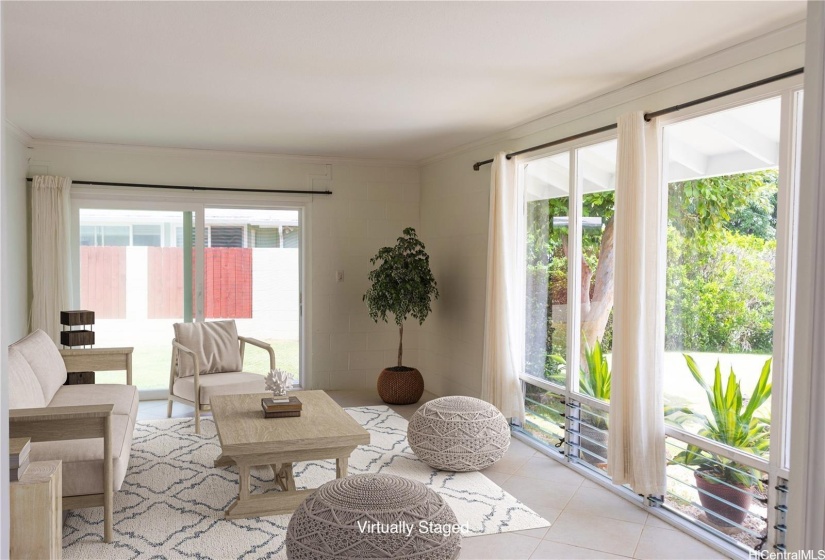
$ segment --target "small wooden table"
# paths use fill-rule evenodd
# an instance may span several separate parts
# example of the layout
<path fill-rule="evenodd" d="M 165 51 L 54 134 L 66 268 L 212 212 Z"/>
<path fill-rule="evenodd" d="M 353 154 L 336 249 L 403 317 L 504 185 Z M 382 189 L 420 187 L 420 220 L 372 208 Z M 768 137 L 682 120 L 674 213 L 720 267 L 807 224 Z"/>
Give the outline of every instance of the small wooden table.
<path fill-rule="evenodd" d="M 217 467 L 236 464 L 239 471 L 239 497 L 225 512 L 227 518 L 242 518 L 274 515 L 292 512 L 314 489 L 296 490 L 292 468 L 293 462 L 336 458 L 336 478 L 347 477 L 348 458 L 358 445 L 369 444 L 370 434 L 323 391 L 301 391 L 293 393 L 303 404 L 302 416 L 290 418 L 264 418 L 260 405 L 261 399 L 272 395 L 267 393 L 240 395 L 218 395 L 210 399 L 213 416 L 216 424 L 222 452 L 213 465 Z M 271 465 L 281 491 L 274 491 L 261 494 L 250 494 L 250 467 Z"/>
<path fill-rule="evenodd" d="M 51 461 L 31 462 L 20 480 L 10 484 L 10 557 L 22 560 L 60 559 L 62 555 L 62 467 L 60 459 Z"/>

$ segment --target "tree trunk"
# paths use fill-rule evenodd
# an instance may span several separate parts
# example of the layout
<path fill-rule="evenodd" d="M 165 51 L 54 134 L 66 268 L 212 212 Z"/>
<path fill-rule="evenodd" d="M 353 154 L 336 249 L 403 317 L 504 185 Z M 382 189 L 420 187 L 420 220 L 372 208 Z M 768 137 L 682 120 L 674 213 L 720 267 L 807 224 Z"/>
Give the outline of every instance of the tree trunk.
<path fill-rule="evenodd" d="M 582 333 L 587 343 L 592 347 L 596 341 L 603 338 L 606 327 L 614 302 L 614 251 L 615 247 L 614 238 L 614 219 L 612 216 L 606 224 L 601 239 L 597 266 L 594 272 L 582 256 L 581 261 L 581 317 Z M 564 255 L 568 256 L 568 243 L 566 235 L 561 242 Z M 590 285 L 595 274 L 595 281 L 591 295 Z"/>
<path fill-rule="evenodd" d="M 602 236 L 599 251 L 598 264 L 596 269 L 592 297 L 590 293 L 590 277 L 584 286 L 584 264 L 582 273 L 583 287 L 583 297 L 581 318 L 583 335 L 588 344 L 592 347 L 596 340 L 602 340 L 614 302 L 615 254 L 614 231 L 614 219 L 612 216 L 605 226 Z M 583 300 L 585 292 L 587 293 L 587 301 Z"/>
<path fill-rule="evenodd" d="M 399 339 L 398 360 L 398 367 L 402 367 L 403 340 L 403 339 L 403 324 L 399 326 Z"/>

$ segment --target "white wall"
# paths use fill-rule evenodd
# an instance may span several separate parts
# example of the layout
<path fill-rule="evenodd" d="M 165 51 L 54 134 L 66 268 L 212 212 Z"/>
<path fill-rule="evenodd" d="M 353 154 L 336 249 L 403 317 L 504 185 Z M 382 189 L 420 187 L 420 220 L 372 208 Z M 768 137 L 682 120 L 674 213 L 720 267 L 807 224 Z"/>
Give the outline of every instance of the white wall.
<path fill-rule="evenodd" d="M 349 161 L 326 158 L 296 157 L 174 149 L 162 149 L 35 141 L 28 172 L 55 174 L 83 180 L 269 189 L 331 189 L 331 196 L 315 196 L 310 203 L 311 237 L 307 302 L 311 326 L 309 382 L 315 388 L 356 389 L 373 387 L 382 367 L 394 365 L 396 341 L 394 327 L 372 323 L 361 297 L 367 287 L 367 275 L 370 269 L 369 258 L 382 246 L 393 243 L 405 226 L 419 227 L 419 172 L 417 167 L 389 162 Z M 407 365 L 417 366 L 417 328 L 410 326 L 410 335 L 406 337 Z M 335 283 L 336 270 L 344 270 L 344 282 Z M 266 195 L 276 206 L 281 198 L 277 195 Z M 148 191 L 135 191 L 144 198 Z"/>
<path fill-rule="evenodd" d="M 489 159 L 500 151 L 509 152 L 555 140 L 615 122 L 618 115 L 633 110 L 653 111 L 748 83 L 802 66 L 804 59 L 804 24 L 796 24 L 780 31 L 726 50 L 611 93 L 579 104 L 511 130 L 498 136 L 424 163 L 421 174 L 421 201 L 422 235 L 432 258 L 433 269 L 442 297 L 434 306 L 434 313 L 423 327 L 421 349 L 422 372 L 429 390 L 437 394 L 465 394 L 480 396 L 486 278 L 490 166 L 483 166 L 479 172 L 472 169 L 473 162 Z"/>
<path fill-rule="evenodd" d="M 26 194 L 26 145 L 16 131 L 4 123 L 2 138 L 2 168 L 0 172 L 0 278 L 0 373 L 0 411 L 0 442 L 0 475 L 2 482 L 0 509 L 0 557 L 8 557 L 8 454 L 7 447 L 8 437 L 7 356 L 7 346 L 27 333 L 28 317 L 28 230 Z"/>
<path fill-rule="evenodd" d="M 3 300 L 2 327 L 4 335 L 10 343 L 27 334 L 29 306 L 28 307 L 29 231 L 26 177 L 27 167 L 27 147 L 23 138 L 8 125 L 4 125 L 3 142 L 4 155 L 2 175 L 3 184 L 2 193 L 2 252 L 3 274 L 2 294 Z"/>

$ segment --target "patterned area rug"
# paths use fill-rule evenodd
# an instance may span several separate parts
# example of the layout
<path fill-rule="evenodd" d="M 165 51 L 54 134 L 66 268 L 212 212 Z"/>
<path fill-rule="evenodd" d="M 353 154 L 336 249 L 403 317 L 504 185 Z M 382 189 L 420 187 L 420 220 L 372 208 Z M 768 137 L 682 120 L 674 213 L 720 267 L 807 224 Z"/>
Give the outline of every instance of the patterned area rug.
<path fill-rule="evenodd" d="M 290 516 L 284 515 L 231 521 L 223 518 L 224 511 L 237 496 L 238 480 L 236 468 L 215 468 L 211 465 L 220 451 L 214 423 L 209 419 L 202 420 L 202 435 L 194 435 L 192 419 L 173 419 L 140 422 L 136 425 L 130 465 L 123 487 L 115 496 L 114 544 L 102 543 L 102 507 L 72 511 L 64 524 L 63 557 L 67 559 L 152 558 L 245 559 L 286 558 L 284 539 Z M 422 482 L 441 494 L 453 509 L 460 523 L 470 525 L 465 537 L 550 526 L 548 522 L 479 473 L 452 473 L 436 471 L 417 459 L 406 442 L 407 421 L 386 406 L 345 409 L 371 433 L 371 445 L 358 447 L 349 460 L 349 474 L 379 472 L 398 475 Z M 315 488 L 335 477 L 334 461 L 296 462 L 294 469 L 297 488 Z M 271 468 L 254 470 L 252 493 L 272 489 L 274 485 Z"/>

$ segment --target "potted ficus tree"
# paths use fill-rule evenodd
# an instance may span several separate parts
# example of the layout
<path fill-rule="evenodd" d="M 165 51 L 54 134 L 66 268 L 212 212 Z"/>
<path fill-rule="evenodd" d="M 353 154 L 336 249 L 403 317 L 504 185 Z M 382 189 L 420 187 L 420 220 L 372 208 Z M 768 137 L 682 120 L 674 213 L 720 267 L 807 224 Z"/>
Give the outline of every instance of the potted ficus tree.
<path fill-rule="evenodd" d="M 429 266 L 429 258 L 424 245 L 418 238 L 414 228 L 403 229 L 403 234 L 392 247 L 383 247 L 369 262 L 379 265 L 368 274 L 371 285 L 363 297 L 372 320 L 388 322 L 388 314 L 392 314 L 399 331 L 398 361 L 396 366 L 384 369 L 378 378 L 377 389 L 383 401 L 392 404 L 411 404 L 417 402 L 423 393 L 424 383 L 421 374 L 416 368 L 403 366 L 403 341 L 404 323 L 410 316 L 422 324 L 431 311 L 431 301 L 439 296 L 437 285 Z"/>
<path fill-rule="evenodd" d="M 771 388 L 769 381 L 771 369 L 771 358 L 765 362 L 749 400 L 743 399 L 740 383 L 732 368 L 723 386 L 719 361 L 715 367 L 713 387 L 709 387 L 704 380 L 694 359 L 685 354 L 684 358 L 693 377 L 706 393 L 711 415 L 707 416 L 687 407 L 666 409 L 667 416 L 678 424 L 696 423 L 700 425 L 699 435 L 728 446 L 762 457 L 768 452 L 770 439 L 769 420 L 757 416 L 757 410 L 770 398 Z M 750 506 L 752 488 L 762 486 L 758 473 L 752 468 L 694 445 L 688 445 L 686 449 L 675 456 L 670 462 L 695 467 L 694 474 L 701 504 L 708 512 L 708 519 L 717 525 L 724 526 L 742 523 Z"/>

